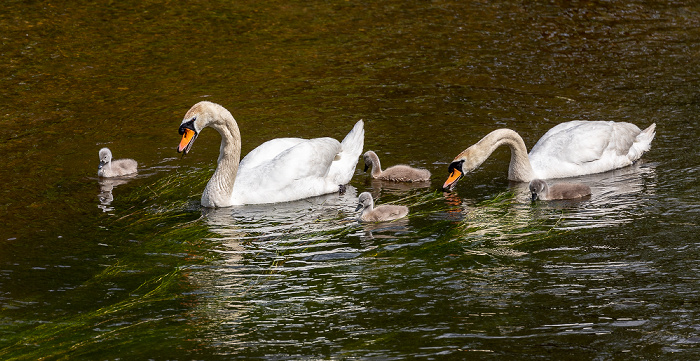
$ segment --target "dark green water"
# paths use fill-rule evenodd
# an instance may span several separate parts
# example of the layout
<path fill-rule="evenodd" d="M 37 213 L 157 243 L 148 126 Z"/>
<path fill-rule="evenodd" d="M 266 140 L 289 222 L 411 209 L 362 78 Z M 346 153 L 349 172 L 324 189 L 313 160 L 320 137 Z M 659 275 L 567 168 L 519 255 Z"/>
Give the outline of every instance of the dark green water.
<path fill-rule="evenodd" d="M 7 1 L 0 15 L 0 123 L 3 135 L 0 150 L 0 360 L 222 359 L 477 359 L 694 360 L 700 358 L 700 243 L 697 236 L 699 215 L 700 5 L 691 1 L 488 2 L 414 1 L 354 2 L 174 2 L 52 3 Z M 429 187 L 398 187 L 369 180 L 359 167 L 346 193 L 285 204 L 204 210 L 198 201 L 219 152 L 217 132 L 203 131 L 190 155 L 181 159 L 175 151 L 180 121 L 190 106 L 204 98 L 226 106 L 240 124 L 244 154 L 266 140 L 286 136 L 342 138 L 358 118 L 366 121 L 365 148 L 377 151 L 385 166 L 401 162 L 430 169 L 434 177 Z M 636 166 L 580 179 L 593 187 L 591 199 L 580 202 L 529 203 L 525 190 L 506 181 L 508 150 L 499 150 L 475 172 L 466 176 L 451 195 L 439 191 L 453 157 L 496 127 L 516 129 L 530 147 L 553 125 L 575 119 L 627 121 L 642 127 L 658 124 L 652 148 Z M 371 190 L 380 203 L 395 202 L 412 208 L 408 221 L 365 227 L 353 220 L 357 193 Z M 115 156 L 139 160 L 140 175 L 124 182 L 100 182 L 96 176 L 99 148 L 109 145 Z"/>

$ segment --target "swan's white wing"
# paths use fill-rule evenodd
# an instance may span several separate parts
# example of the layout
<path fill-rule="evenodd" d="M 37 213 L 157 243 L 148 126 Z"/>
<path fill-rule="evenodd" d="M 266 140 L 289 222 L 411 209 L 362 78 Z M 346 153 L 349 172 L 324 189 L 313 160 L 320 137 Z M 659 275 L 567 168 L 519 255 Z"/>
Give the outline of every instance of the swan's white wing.
<path fill-rule="evenodd" d="M 254 162 L 249 160 L 245 166 L 239 169 L 234 186 L 233 192 L 234 204 L 259 203 L 272 203 L 304 198 L 327 193 L 338 188 L 338 184 L 328 181 L 327 177 L 332 163 L 341 150 L 340 142 L 331 138 L 317 138 L 309 140 L 303 140 L 281 152 L 272 158 L 265 161 L 261 161 L 263 154 L 267 155 L 271 153 L 260 152 L 260 156 L 251 158 Z M 251 163 L 258 166 L 251 167 Z"/>
<path fill-rule="evenodd" d="M 597 121 L 574 121 L 560 124 L 549 130 L 535 145 L 530 152 L 529 157 L 537 178 L 558 178 L 575 176 L 606 171 L 628 165 L 632 162 L 627 155 L 641 131 L 636 125 L 630 123 Z"/>
<path fill-rule="evenodd" d="M 239 168 L 244 168 L 246 167 L 253 168 L 270 161 L 281 153 L 294 146 L 308 140 L 299 138 L 277 138 L 268 141 L 262 144 L 251 151 L 241 160 Z"/>

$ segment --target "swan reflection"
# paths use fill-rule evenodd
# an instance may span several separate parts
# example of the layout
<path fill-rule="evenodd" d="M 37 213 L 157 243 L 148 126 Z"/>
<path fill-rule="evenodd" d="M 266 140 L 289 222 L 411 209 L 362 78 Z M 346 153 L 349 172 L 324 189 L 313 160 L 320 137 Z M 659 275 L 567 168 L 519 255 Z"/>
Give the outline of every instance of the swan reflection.
<path fill-rule="evenodd" d="M 484 234 L 502 233 L 501 237 L 513 238 L 519 235 L 513 232 L 503 232 L 503 226 L 510 230 L 514 227 L 525 229 L 534 225 L 546 223 L 560 230 L 607 227 L 632 222 L 642 215 L 649 194 L 654 193 L 657 185 L 655 165 L 639 162 L 630 166 L 607 172 L 560 180 L 556 179 L 551 181 L 574 181 L 591 187 L 591 195 L 583 198 L 563 200 L 532 202 L 528 183 L 520 182 L 511 182 L 508 191 L 490 200 L 476 204 L 472 199 L 462 199 L 461 204 L 461 213 L 464 223 L 472 230 Z M 445 202 L 451 206 L 455 205 L 454 195 L 445 193 Z M 449 218 L 454 218 L 456 209 L 452 208 Z"/>

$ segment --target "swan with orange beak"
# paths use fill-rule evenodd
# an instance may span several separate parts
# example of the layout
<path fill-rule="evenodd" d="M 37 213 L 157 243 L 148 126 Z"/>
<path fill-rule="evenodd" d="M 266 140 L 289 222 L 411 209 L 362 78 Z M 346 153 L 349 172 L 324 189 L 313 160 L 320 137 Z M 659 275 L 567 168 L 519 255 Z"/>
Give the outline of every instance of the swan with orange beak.
<path fill-rule="evenodd" d="M 442 187 L 450 192 L 462 176 L 478 167 L 501 145 L 509 147 L 511 152 L 511 158 L 508 171 L 508 179 L 517 182 L 529 182 L 535 179 L 567 178 L 603 172 L 631 165 L 651 148 L 651 142 L 655 135 L 655 123 L 643 130 L 631 123 L 606 121 L 571 121 L 557 125 L 544 134 L 528 153 L 522 137 L 514 131 L 506 128 L 494 130 L 455 157 L 449 167 L 449 177 Z"/>

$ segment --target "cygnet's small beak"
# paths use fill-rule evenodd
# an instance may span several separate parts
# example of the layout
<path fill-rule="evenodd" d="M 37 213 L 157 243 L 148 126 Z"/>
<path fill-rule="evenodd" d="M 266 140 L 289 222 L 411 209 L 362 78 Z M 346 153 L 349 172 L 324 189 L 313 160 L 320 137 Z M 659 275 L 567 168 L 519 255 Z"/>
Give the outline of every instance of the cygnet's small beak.
<path fill-rule="evenodd" d="M 370 166 L 366 163 L 365 162 L 364 168 L 364 172 L 368 172 L 367 171 L 369 167 Z"/>
<path fill-rule="evenodd" d="M 363 204 L 361 203 L 359 203 L 355 210 L 356 212 L 362 209 L 363 208 Z"/>
<path fill-rule="evenodd" d="M 536 192 L 532 192 L 531 195 L 531 199 L 533 202 L 537 200 L 538 198 L 538 194 Z"/>
<path fill-rule="evenodd" d="M 98 170 L 102 168 L 103 166 L 107 164 L 107 162 L 101 161 L 100 162 L 98 166 Z"/>

